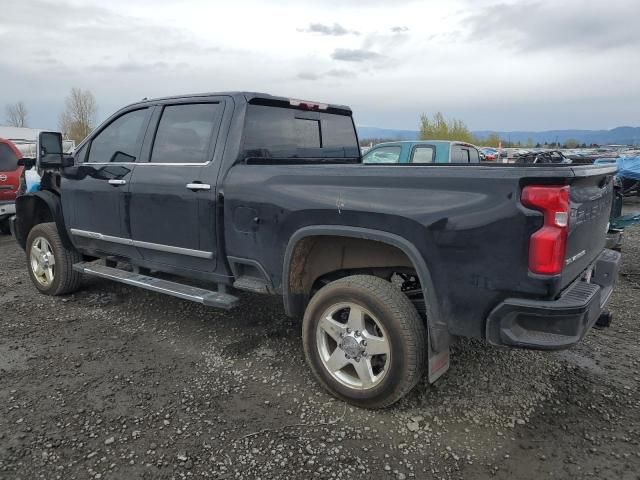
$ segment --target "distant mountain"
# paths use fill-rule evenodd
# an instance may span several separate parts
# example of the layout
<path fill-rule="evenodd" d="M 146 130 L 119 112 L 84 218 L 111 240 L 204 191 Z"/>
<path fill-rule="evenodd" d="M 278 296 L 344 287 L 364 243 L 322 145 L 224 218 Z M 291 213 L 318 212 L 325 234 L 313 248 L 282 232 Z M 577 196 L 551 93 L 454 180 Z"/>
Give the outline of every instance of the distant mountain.
<path fill-rule="evenodd" d="M 531 139 L 533 143 L 558 142 L 563 143 L 569 139 L 574 139 L 580 143 L 605 145 L 610 144 L 640 144 L 640 127 L 621 126 L 610 130 L 554 130 L 538 132 L 524 131 L 493 131 L 485 130 L 472 132 L 477 138 L 484 138 L 493 133 L 497 133 L 504 141 L 519 142 L 525 144 Z M 357 127 L 359 139 L 374 138 L 409 140 L 414 140 L 418 138 L 418 131 L 408 130 L 399 130 L 370 127 Z"/>
<path fill-rule="evenodd" d="M 373 127 L 367 127 L 357 126 L 358 137 L 361 139 L 383 139 L 406 140 L 414 140 L 418 138 L 419 131 L 410 130 L 402 130 L 388 129 Z"/>

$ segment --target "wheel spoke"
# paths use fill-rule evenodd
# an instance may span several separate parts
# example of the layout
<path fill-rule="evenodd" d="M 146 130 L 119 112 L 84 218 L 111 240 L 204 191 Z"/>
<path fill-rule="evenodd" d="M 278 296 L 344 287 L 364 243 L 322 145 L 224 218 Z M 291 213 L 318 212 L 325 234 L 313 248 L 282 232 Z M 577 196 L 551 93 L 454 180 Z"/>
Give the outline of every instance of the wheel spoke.
<path fill-rule="evenodd" d="M 41 276 L 43 273 L 43 271 L 40 265 L 37 261 L 33 261 L 32 264 L 32 270 L 36 276 Z"/>
<path fill-rule="evenodd" d="M 357 374 L 362 384 L 362 388 L 367 388 L 373 385 L 375 378 L 374 374 L 373 374 L 371 362 L 369 358 L 364 358 L 359 362 L 354 362 L 353 364 L 355 368 Z"/>
<path fill-rule="evenodd" d="M 340 323 L 335 320 L 330 316 L 326 316 L 320 320 L 319 327 L 330 336 L 337 342 L 341 341 L 340 340 L 340 335 L 346 333 L 346 326 Z"/>
<path fill-rule="evenodd" d="M 365 328 L 364 311 L 356 305 L 351 305 L 350 308 L 347 324 L 347 326 L 353 330 L 364 332 Z"/>
<path fill-rule="evenodd" d="M 339 371 L 341 369 L 346 366 L 349 362 L 344 353 L 340 348 L 336 348 L 329 358 L 326 362 L 326 364 L 330 371 L 335 372 Z"/>
<path fill-rule="evenodd" d="M 51 253 L 47 255 L 49 265 L 51 266 L 55 265 L 55 258 L 53 254 L 54 253 Z"/>
<path fill-rule="evenodd" d="M 45 268 L 44 270 L 44 274 L 47 282 L 49 283 L 53 281 L 53 272 L 51 268 Z"/>
<path fill-rule="evenodd" d="M 385 338 L 371 335 L 365 332 L 365 336 L 367 344 L 366 351 L 369 355 L 383 355 L 381 354 L 389 355 L 389 344 Z"/>

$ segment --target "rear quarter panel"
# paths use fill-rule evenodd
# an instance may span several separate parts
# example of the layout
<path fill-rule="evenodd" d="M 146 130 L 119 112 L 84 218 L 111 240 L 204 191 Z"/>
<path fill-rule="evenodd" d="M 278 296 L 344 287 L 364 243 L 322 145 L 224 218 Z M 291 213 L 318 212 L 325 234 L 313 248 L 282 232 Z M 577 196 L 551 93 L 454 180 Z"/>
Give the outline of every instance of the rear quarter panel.
<path fill-rule="evenodd" d="M 283 261 L 289 238 L 302 227 L 317 225 L 340 225 L 373 229 L 396 234 L 411 242 L 425 259 L 434 286 L 428 297 L 432 309 L 454 334 L 482 336 L 485 317 L 497 302 L 509 296 L 538 297 L 550 295 L 549 283 L 531 277 L 528 272 L 528 238 L 542 224 L 538 213 L 523 208 L 519 202 L 523 169 L 474 166 L 345 165 L 249 165 L 239 164 L 230 169 L 223 183 L 226 255 L 257 260 L 269 274 L 276 290 L 282 290 Z M 551 177 L 559 172 L 537 167 L 535 176 Z M 237 218 L 255 218 L 249 227 L 248 222 L 236 223 Z"/>

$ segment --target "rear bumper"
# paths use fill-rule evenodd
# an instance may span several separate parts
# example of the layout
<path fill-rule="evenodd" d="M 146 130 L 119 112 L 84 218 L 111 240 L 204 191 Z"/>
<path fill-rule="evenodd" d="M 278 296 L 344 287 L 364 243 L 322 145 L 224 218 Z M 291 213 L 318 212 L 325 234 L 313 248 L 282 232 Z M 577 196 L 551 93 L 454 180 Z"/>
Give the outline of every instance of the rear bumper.
<path fill-rule="evenodd" d="M 0 220 L 3 220 L 14 215 L 16 211 L 15 207 L 15 203 L 12 201 L 8 202 L 0 202 Z"/>
<path fill-rule="evenodd" d="M 501 303 L 489 314 L 486 325 L 486 338 L 491 344 L 526 348 L 550 350 L 567 348 L 579 342 L 600 316 L 614 288 L 617 278 L 621 255 L 615 251 L 605 249 L 593 264 L 589 282 L 585 275 L 565 290 L 557 300 L 546 301 L 511 298 Z"/>

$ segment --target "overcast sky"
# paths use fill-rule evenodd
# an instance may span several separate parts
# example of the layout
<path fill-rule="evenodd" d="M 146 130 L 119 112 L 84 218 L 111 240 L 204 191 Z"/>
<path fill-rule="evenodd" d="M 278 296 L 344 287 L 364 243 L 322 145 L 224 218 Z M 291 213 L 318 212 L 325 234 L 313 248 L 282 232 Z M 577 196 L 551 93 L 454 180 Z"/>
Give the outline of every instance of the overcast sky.
<path fill-rule="evenodd" d="M 577 1 L 391 0 L 234 0 L 224 1 L 202 0 L 91 0 L 83 1 L 3 0 L 0 18 L 0 107 L 23 99 L 30 113 L 30 126 L 53 129 L 71 86 L 92 90 L 98 100 L 100 121 L 121 106 L 148 97 L 208 91 L 249 90 L 352 106 L 358 125 L 416 129 L 420 113 L 440 111 L 463 120 L 473 129 L 540 130 L 563 128 L 601 129 L 624 125 L 640 126 L 640 0 Z"/>

